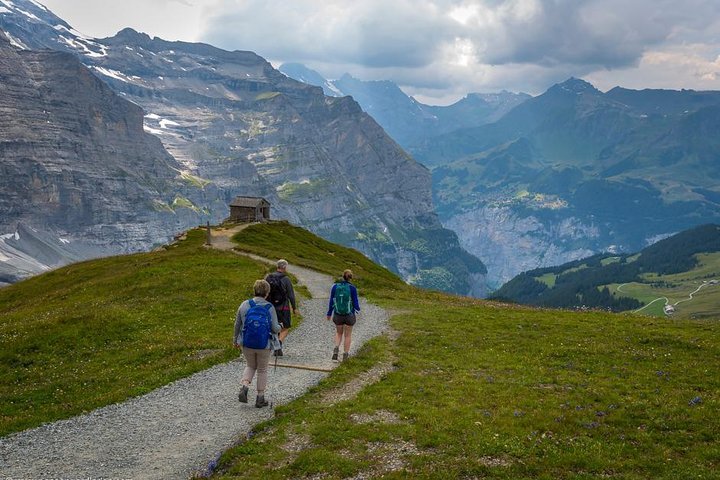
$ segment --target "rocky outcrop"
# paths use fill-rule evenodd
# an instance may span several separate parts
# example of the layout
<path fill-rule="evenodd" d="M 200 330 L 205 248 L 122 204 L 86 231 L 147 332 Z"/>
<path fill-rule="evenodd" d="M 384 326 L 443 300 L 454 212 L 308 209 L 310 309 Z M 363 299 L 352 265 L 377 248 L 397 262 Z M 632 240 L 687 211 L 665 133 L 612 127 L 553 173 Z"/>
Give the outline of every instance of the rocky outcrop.
<path fill-rule="evenodd" d="M 187 199 L 186 207 L 200 195 L 181 181 L 178 165 L 157 139 L 143 131 L 143 112 L 138 106 L 121 98 L 69 53 L 17 49 L 0 33 L 0 136 L 0 233 L 4 235 L 0 246 L 5 280 L 79 259 L 100 254 L 136 251 L 166 240 L 176 231 L 198 222 L 198 213 L 188 208 L 178 208 L 177 198 Z M 67 246 L 77 242 L 84 248 Z"/>
<path fill-rule="evenodd" d="M 588 244 L 600 246 L 599 232 L 596 227 L 585 225 L 576 218 L 570 217 L 558 222 L 546 222 L 535 216 L 521 216 L 508 207 L 488 206 L 450 217 L 443 223 L 446 227 L 456 232 L 463 248 L 472 252 L 481 259 L 488 269 L 487 283 L 490 289 L 496 289 L 519 273 L 532 269 L 556 265 L 592 255 L 595 251 L 583 246 Z M 591 237 L 597 239 L 595 244 L 588 242 Z"/>

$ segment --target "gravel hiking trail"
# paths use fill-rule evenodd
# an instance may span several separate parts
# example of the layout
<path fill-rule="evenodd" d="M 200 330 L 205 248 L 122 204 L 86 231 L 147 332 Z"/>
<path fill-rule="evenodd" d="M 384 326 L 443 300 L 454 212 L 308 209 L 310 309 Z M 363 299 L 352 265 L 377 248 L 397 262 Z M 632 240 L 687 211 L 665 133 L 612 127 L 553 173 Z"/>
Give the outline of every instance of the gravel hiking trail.
<path fill-rule="evenodd" d="M 137 479 L 182 479 L 207 473 L 222 452 L 246 437 L 254 425 L 273 416 L 273 407 L 259 409 L 254 407 L 255 383 L 250 387 L 250 403 L 239 404 L 237 395 L 244 362 L 239 358 L 177 381 L 146 394 L 69 419 L 55 422 L 0 438 L 0 478 L 114 478 Z M 302 300 L 299 306 L 303 319 L 301 325 L 292 329 L 285 342 L 284 355 L 277 364 L 300 365 L 329 370 L 339 365 L 331 360 L 334 327 L 325 317 L 332 278 L 326 275 L 290 264 L 288 271 L 296 276 L 299 283 L 307 287 L 313 298 Z M 275 405 L 287 403 L 300 396 L 326 376 L 326 372 L 273 366 L 272 360 L 266 397 Z M 361 299 L 361 313 L 353 333 L 352 355 L 366 341 L 387 331 L 389 316 L 387 312 Z M 232 250 L 231 235 L 240 231 L 242 226 L 229 230 L 214 230 L 211 247 Z M 233 318 L 228 318 L 228 342 L 232 341 Z M 271 264 L 275 261 L 251 256 Z"/>

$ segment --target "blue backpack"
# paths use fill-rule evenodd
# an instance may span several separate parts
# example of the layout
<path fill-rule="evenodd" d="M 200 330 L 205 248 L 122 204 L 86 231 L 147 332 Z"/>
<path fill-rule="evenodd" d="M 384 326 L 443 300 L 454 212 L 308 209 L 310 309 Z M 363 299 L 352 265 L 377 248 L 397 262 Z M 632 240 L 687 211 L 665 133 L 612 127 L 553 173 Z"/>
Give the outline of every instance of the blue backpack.
<path fill-rule="evenodd" d="M 265 349 L 268 345 L 268 341 L 271 334 L 271 318 L 270 309 L 273 304 L 257 305 L 252 298 L 249 301 L 250 309 L 246 312 L 242 333 L 242 343 L 244 347 L 256 349 Z"/>

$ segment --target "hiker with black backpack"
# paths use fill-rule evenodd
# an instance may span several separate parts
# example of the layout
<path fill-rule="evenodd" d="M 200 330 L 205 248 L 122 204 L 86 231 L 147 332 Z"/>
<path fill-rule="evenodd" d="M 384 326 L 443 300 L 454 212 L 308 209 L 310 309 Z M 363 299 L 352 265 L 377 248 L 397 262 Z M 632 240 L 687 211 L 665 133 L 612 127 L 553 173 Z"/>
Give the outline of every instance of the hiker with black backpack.
<path fill-rule="evenodd" d="M 293 312 L 296 316 L 298 313 L 294 291 L 291 280 L 287 275 L 288 261 L 281 259 L 277 261 L 277 271 L 267 275 L 265 279 L 270 284 L 270 300 L 277 312 L 281 330 L 279 334 L 280 348 L 274 352 L 274 356 L 283 356 L 283 343 L 289 332 L 291 325 L 291 307 Z"/>
<path fill-rule="evenodd" d="M 241 387 L 238 397 L 240 402 L 247 403 L 249 386 L 257 371 L 257 396 L 255 406 L 261 408 L 269 405 L 264 395 L 267 384 L 268 369 L 273 343 L 273 333 L 277 334 L 281 329 L 274 306 L 267 300 L 270 290 L 270 285 L 264 280 L 257 280 L 254 284 L 254 298 L 244 301 L 238 309 L 234 329 L 234 346 L 237 348 L 241 347 L 246 364 L 241 381 Z"/>
<path fill-rule="evenodd" d="M 332 360 L 338 361 L 339 348 L 342 341 L 344 350 L 343 357 L 343 361 L 348 359 L 351 342 L 352 329 L 356 321 L 356 313 L 360 312 L 357 289 L 350 281 L 353 277 L 352 271 L 348 269 L 343 272 L 343 278 L 335 283 L 331 290 L 328 310 L 327 315 L 327 320 L 332 319 L 336 327 Z"/>

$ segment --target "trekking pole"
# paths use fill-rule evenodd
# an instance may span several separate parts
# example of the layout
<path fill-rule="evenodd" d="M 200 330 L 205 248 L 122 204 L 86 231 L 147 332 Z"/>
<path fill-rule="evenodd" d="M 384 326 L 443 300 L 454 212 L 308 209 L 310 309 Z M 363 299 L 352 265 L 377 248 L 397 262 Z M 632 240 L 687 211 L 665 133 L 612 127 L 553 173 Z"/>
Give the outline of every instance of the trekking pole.
<path fill-rule="evenodd" d="M 267 390 L 271 390 L 273 384 L 275 383 L 276 379 L 276 374 L 278 363 L 278 358 L 279 357 L 275 356 L 274 367 L 273 369 L 272 380 Z M 274 398 L 272 395 L 268 395 L 270 399 L 270 408 L 274 408 Z"/>

